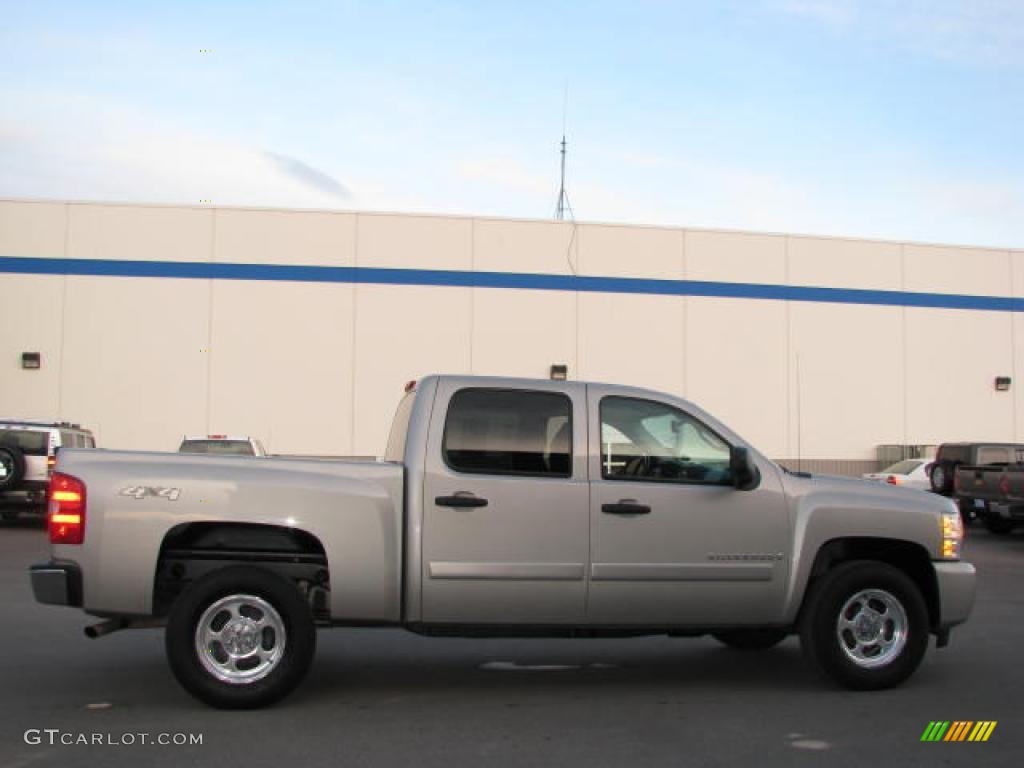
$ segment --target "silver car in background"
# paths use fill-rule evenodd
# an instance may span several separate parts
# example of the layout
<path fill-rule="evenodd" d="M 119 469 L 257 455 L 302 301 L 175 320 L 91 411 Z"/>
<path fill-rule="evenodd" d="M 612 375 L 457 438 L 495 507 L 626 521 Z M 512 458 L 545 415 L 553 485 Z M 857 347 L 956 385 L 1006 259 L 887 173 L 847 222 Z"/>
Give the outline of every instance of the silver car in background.
<path fill-rule="evenodd" d="M 930 479 L 926 470 L 933 460 L 929 458 L 914 458 L 900 461 L 878 472 L 862 474 L 863 479 L 886 483 L 891 485 L 925 491 L 930 490 Z"/>

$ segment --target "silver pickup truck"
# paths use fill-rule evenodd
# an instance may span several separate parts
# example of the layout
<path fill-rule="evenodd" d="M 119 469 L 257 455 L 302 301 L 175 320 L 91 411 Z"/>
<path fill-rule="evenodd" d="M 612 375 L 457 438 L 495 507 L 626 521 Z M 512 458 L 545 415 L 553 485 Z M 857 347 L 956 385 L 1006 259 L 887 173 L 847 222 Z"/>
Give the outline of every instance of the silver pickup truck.
<path fill-rule="evenodd" d="M 940 496 L 856 480 L 792 473 L 771 462 L 716 419 L 685 400 L 641 389 L 575 382 L 432 375 L 410 385 L 396 412 L 385 459 L 375 462 L 298 460 L 81 450 L 62 451 L 48 493 L 51 561 L 31 567 L 32 586 L 39 602 L 75 606 L 106 620 L 85 630 L 92 637 L 127 627 L 164 626 L 169 664 L 180 683 L 200 700 L 219 707 L 256 707 L 278 700 L 300 683 L 314 655 L 317 626 L 394 626 L 429 635 L 600 637 L 709 634 L 737 650 L 766 649 L 797 632 L 813 666 L 853 690 L 898 685 L 920 664 L 932 633 L 945 645 L 951 627 L 966 620 L 974 601 L 975 569 L 960 559 L 962 527 L 954 502 Z"/>

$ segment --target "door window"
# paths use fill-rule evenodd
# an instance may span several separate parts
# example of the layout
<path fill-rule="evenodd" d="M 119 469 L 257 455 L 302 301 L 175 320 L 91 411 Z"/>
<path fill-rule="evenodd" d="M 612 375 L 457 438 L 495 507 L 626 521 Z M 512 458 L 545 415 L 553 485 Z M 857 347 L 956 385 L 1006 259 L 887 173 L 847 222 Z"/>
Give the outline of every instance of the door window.
<path fill-rule="evenodd" d="M 443 442 L 443 455 L 448 467 L 460 472 L 487 474 L 569 477 L 571 473 L 571 401 L 565 394 L 546 392 L 473 388 L 460 390 L 450 400 Z"/>
<path fill-rule="evenodd" d="M 602 476 L 607 479 L 730 485 L 730 446 L 706 425 L 682 411 L 662 403 L 634 398 L 608 397 L 602 399 L 600 407 L 601 429 L 601 460 Z"/>

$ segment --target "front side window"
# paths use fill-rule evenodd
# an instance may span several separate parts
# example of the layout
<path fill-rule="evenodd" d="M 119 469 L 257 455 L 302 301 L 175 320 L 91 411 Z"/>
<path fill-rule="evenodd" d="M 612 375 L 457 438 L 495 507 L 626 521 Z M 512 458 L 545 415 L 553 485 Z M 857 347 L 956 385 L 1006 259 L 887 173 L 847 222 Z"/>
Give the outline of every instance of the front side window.
<path fill-rule="evenodd" d="M 463 389 L 450 398 L 442 449 L 445 462 L 454 470 L 467 473 L 567 477 L 571 476 L 571 400 L 563 394 L 531 391 L 491 389 Z"/>
<path fill-rule="evenodd" d="M 647 400 L 619 397 L 607 397 L 602 400 L 600 407 L 601 429 L 601 459 L 602 475 L 605 479 L 655 481 L 727 485 L 731 483 L 730 464 L 730 446 L 707 426 L 684 412 L 665 404 Z"/>

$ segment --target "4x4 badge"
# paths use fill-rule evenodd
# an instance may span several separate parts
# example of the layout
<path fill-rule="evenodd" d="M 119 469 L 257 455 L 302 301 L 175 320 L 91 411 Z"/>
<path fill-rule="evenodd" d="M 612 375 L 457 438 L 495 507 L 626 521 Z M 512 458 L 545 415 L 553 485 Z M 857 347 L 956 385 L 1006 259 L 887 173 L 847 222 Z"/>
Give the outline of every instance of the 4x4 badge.
<path fill-rule="evenodd" d="M 119 490 L 119 495 L 131 497 L 137 499 L 141 499 L 148 496 L 167 499 L 169 501 L 176 501 L 180 495 L 180 489 L 176 488 L 155 487 L 145 486 L 129 486 Z"/>

